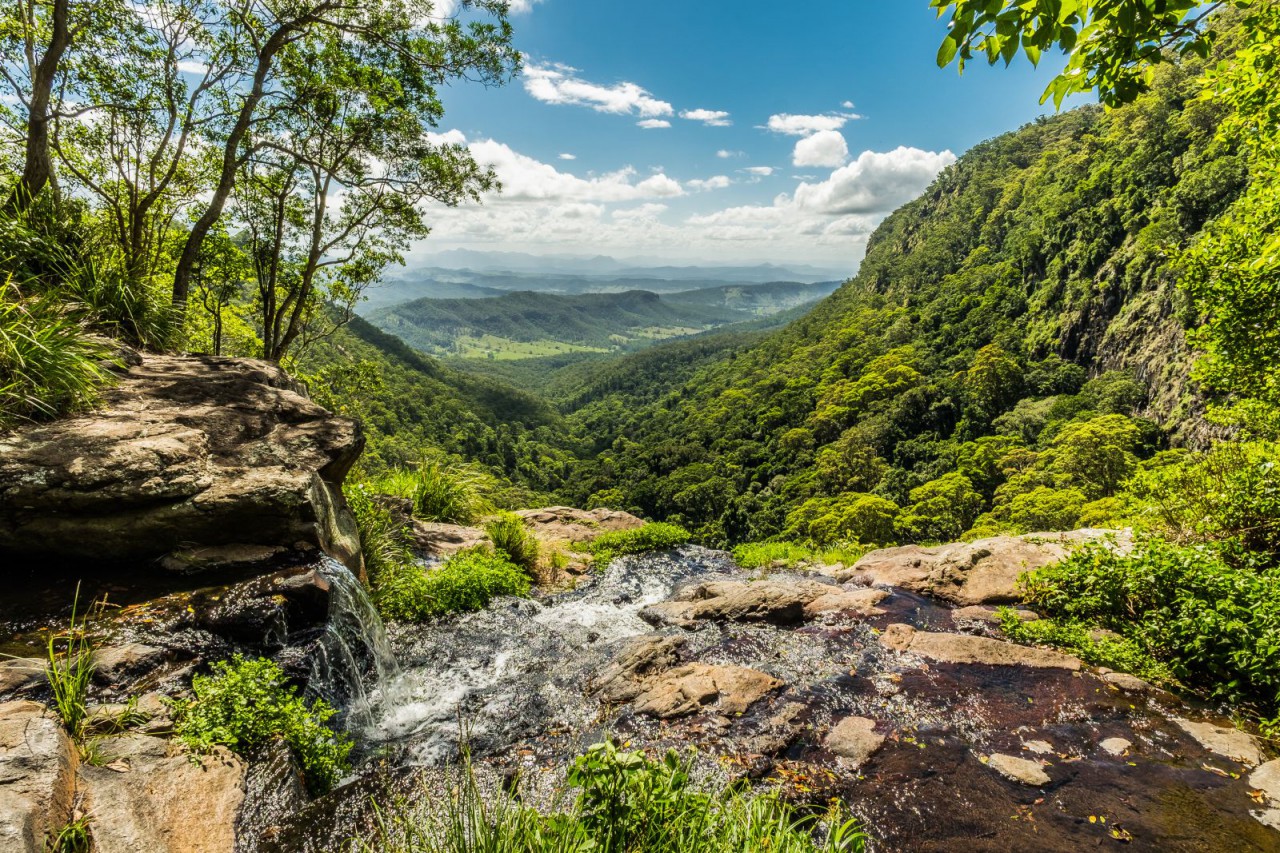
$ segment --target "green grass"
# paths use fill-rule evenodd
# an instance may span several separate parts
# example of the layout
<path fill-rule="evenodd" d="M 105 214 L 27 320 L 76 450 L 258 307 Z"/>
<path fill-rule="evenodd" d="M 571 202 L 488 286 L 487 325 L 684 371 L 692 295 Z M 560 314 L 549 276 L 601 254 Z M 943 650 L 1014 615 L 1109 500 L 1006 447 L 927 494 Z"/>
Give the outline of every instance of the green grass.
<path fill-rule="evenodd" d="M 603 348 L 574 344 L 548 339 L 529 341 L 521 341 L 490 335 L 477 336 L 462 336 L 456 339 L 451 348 L 437 348 L 437 354 L 470 359 L 489 359 L 501 361 L 519 360 L 571 353 L 602 353 L 610 351 Z"/>
<path fill-rule="evenodd" d="M 495 485 L 492 477 L 474 465 L 450 461 L 436 456 L 426 456 L 410 469 L 398 469 L 387 473 L 369 483 L 369 488 L 376 492 L 410 500 L 414 516 L 426 521 L 461 524 L 470 524 L 492 509 L 491 493 Z"/>
<path fill-rule="evenodd" d="M 691 761 L 670 750 L 661 760 L 652 760 L 639 751 L 626 752 L 607 742 L 592 746 L 574 762 L 559 800 L 576 791 L 571 804 L 545 815 L 502 795 L 491 796 L 482 791 L 468 762 L 457 769 L 445 799 L 420 808 L 398 805 L 381 814 L 378 832 L 372 841 L 357 842 L 353 849 L 361 853 L 642 853 L 858 853 L 865 849 L 866 836 L 835 807 L 828 811 L 804 812 L 771 793 L 755 793 L 722 787 L 707 790 L 692 783 Z"/>
<path fill-rule="evenodd" d="M 91 819 L 89 815 L 81 813 L 77 810 L 75 815 L 55 833 L 51 833 L 47 841 L 45 849 L 50 853 L 89 853 L 92 849 L 92 842 L 90 832 Z"/>
<path fill-rule="evenodd" d="M 503 513 L 485 524 L 484 528 L 496 552 L 532 576 L 537 568 L 539 556 L 539 542 L 525 526 L 523 519 L 513 513 Z"/>
<path fill-rule="evenodd" d="M 423 621 L 455 613 L 483 609 L 496 597 L 503 595 L 527 595 L 531 581 L 524 571 L 503 556 L 480 547 L 454 555 L 441 568 L 425 570 L 417 566 L 406 568 L 385 578 L 374 590 L 375 602 L 383 616 L 393 620 L 410 622 Z"/>
<path fill-rule="evenodd" d="M 416 567 L 406 526 L 395 518 L 392 512 L 380 502 L 367 485 L 362 483 L 346 483 L 343 490 L 345 498 L 356 520 L 365 567 L 371 586 L 375 591 L 384 578 L 404 569 Z"/>
<path fill-rule="evenodd" d="M 65 632 L 50 635 L 47 640 L 46 650 L 45 673 L 53 698 L 54 707 L 65 729 L 77 743 L 84 742 L 88 717 L 88 691 L 96 666 L 94 661 L 95 647 L 86 630 L 86 619 L 79 615 L 79 588 L 77 588 L 69 624 Z"/>
<path fill-rule="evenodd" d="M 621 556 L 669 549 L 688 543 L 692 537 L 688 531 L 677 525 L 665 523 L 649 523 L 639 528 L 605 533 L 595 539 L 586 546 L 596 566 L 604 569 L 614 559 Z"/>
<path fill-rule="evenodd" d="M 175 734 L 195 752 L 206 752 L 218 744 L 242 755 L 251 754 L 279 739 L 287 744 L 303 769 L 309 789 L 314 793 L 326 793 L 350 769 L 348 758 L 353 744 L 345 734 L 335 732 L 325 724 L 336 712 L 320 698 L 308 704 L 286 680 L 284 674 L 274 662 L 266 659 L 248 659 L 236 654 L 231 660 L 214 663 L 211 674 L 195 676 L 192 681 L 192 698 L 174 700 L 171 705 Z"/>
<path fill-rule="evenodd" d="M 789 568 L 805 563 L 819 563 L 829 565 L 840 564 L 851 566 L 875 546 L 853 543 L 841 543 L 824 548 L 816 548 L 792 542 L 757 542 L 741 544 L 733 549 L 734 561 L 744 568 L 767 568 L 780 561 Z"/>

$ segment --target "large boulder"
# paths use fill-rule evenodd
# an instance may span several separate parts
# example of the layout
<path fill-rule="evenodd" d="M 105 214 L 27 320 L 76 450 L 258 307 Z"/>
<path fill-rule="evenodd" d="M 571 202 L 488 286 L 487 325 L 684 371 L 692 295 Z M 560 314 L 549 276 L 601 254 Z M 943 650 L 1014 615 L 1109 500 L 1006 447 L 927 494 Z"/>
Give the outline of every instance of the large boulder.
<path fill-rule="evenodd" d="M 364 439 L 356 422 L 334 416 L 310 400 L 285 372 L 268 362 L 225 358 L 146 355 L 104 393 L 103 407 L 90 413 L 0 435 L 0 559 L 19 555 L 72 557 L 114 560 L 162 560 L 174 570 L 191 571 L 272 557 L 281 549 L 321 549 L 358 571 L 361 565 L 355 523 L 341 496 L 341 483 L 363 448 Z"/>
<path fill-rule="evenodd" d="M 878 550 L 865 555 L 854 566 L 835 574 L 838 580 L 859 576 L 873 583 L 899 587 L 960 606 L 1012 603 L 1019 601 L 1018 579 L 1021 574 L 1059 562 L 1075 547 L 1090 542 L 1112 542 L 1117 548 L 1128 548 L 1132 540 L 1130 532 L 1095 529 L 1083 529 L 1064 533 L 1037 533 L 1018 536 L 1003 536 L 931 547 L 913 545 Z"/>
<path fill-rule="evenodd" d="M 875 606 L 890 594 L 885 590 L 864 588 L 849 589 L 804 578 L 777 577 L 754 581 L 715 581 L 689 585 L 680 590 L 672 599 L 652 605 L 642 612 L 642 617 L 651 624 L 693 627 L 701 620 L 759 622 L 777 625 L 795 625 L 823 614 L 844 612 L 864 616 L 877 615 L 882 612 Z"/>
<path fill-rule="evenodd" d="M 0 704 L 0 849 L 8 853 L 38 853 L 45 850 L 47 842 L 71 819 L 75 806 L 78 755 L 74 745 L 58 721 L 38 703 L 20 701 Z"/>

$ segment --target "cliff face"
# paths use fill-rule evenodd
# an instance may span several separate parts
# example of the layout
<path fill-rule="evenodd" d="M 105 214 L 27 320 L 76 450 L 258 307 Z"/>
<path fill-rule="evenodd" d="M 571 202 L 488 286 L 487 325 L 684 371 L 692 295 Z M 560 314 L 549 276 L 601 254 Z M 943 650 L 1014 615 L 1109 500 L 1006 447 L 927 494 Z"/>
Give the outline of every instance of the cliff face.
<path fill-rule="evenodd" d="M 262 561 L 292 551 L 322 550 L 359 572 L 362 567 L 355 523 L 341 495 L 341 483 L 364 446 L 358 423 L 334 416 L 308 399 L 288 374 L 267 362 L 224 358 L 147 355 L 138 359 L 104 395 L 104 406 L 91 413 L 0 435 L 0 560 L 25 557 L 157 561 L 178 572 Z"/>

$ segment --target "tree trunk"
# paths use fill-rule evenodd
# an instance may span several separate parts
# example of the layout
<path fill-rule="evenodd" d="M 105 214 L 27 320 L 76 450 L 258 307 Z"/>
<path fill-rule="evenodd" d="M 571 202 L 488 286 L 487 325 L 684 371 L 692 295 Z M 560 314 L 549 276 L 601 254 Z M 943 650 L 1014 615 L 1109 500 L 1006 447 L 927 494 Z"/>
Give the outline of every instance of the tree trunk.
<path fill-rule="evenodd" d="M 53 87 L 61 59 L 70 45 L 71 37 L 69 27 L 69 0 L 54 0 L 52 10 L 52 31 L 47 49 L 33 70 L 23 174 L 2 209 L 7 213 L 20 213 L 27 210 L 49 181 L 52 174 L 52 161 L 50 151 L 50 108 Z"/>

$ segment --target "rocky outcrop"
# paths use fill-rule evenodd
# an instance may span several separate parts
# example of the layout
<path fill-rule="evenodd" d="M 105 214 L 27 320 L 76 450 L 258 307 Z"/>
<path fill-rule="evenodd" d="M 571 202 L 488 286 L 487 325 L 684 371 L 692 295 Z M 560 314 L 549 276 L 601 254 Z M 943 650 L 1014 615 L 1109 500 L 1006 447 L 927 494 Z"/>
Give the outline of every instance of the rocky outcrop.
<path fill-rule="evenodd" d="M 860 767 L 878 751 L 885 741 L 885 736 L 875 731 L 876 721 L 864 717 L 850 716 L 842 719 L 832 727 L 825 740 L 825 745 L 828 750 L 845 759 L 848 765 L 854 768 Z"/>
<path fill-rule="evenodd" d="M 78 757 L 76 749 L 58 721 L 38 703 L 20 701 L 0 704 L 0 850 L 15 853 L 43 853 L 49 839 L 71 820 L 76 807 L 76 776 Z"/>
<path fill-rule="evenodd" d="M 341 483 L 365 443 L 357 424 L 311 403 L 285 372 L 266 362 L 223 358 L 146 355 L 104 393 L 104 406 L 91 413 L 0 435 L 0 556 L 79 557 L 101 560 L 162 560 L 167 567 L 186 572 L 269 559 L 285 549 L 321 549 L 358 570 L 359 544 L 353 520 L 341 496 Z"/>
<path fill-rule="evenodd" d="M 888 626 L 880 637 L 881 646 L 895 651 L 906 652 L 941 663 L 974 664 L 1060 669 L 1079 671 L 1083 663 L 1076 657 L 1046 648 L 1019 645 L 989 638 L 960 634 L 919 631 L 908 625 L 899 623 Z"/>
<path fill-rule="evenodd" d="M 907 546 L 877 550 L 866 555 L 853 566 L 835 574 L 837 581 L 858 575 L 872 583 L 898 587 L 960 606 L 1015 603 L 1020 600 L 1017 581 L 1021 574 L 1058 562 L 1075 546 L 1093 541 L 1113 541 L 1117 547 L 1126 548 L 1132 543 L 1129 531 L 1083 529 L 1064 533 L 1038 533 L 1019 536 L 1000 536 L 967 543 L 962 542 L 933 547 Z"/>
<path fill-rule="evenodd" d="M 888 596 L 888 591 L 867 588 L 851 589 L 802 578 L 771 578 L 752 582 L 718 581 L 687 586 L 671 599 L 646 608 L 642 615 L 650 624 L 692 627 L 702 620 L 760 622 L 776 625 L 794 625 L 829 612 L 851 612 L 866 616 L 880 613 L 874 606 Z"/>

